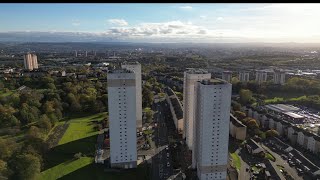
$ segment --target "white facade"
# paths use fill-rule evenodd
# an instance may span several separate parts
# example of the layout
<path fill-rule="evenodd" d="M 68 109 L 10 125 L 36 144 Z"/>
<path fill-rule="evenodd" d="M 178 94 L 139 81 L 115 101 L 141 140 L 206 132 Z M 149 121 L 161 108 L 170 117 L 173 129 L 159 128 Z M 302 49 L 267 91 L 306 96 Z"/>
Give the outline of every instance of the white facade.
<path fill-rule="evenodd" d="M 183 137 L 186 138 L 186 142 L 190 150 L 193 146 L 193 137 L 194 107 L 194 98 L 195 96 L 194 89 L 196 82 L 202 80 L 211 78 L 211 74 L 206 71 L 199 69 L 191 69 L 185 72 L 184 73 L 184 79 L 183 98 L 183 102 L 184 100 L 183 107 L 183 113 L 184 125 L 183 129 L 184 129 Z"/>
<path fill-rule="evenodd" d="M 297 141 L 299 145 L 303 146 L 304 144 L 304 136 L 303 132 L 298 132 L 298 137 Z"/>
<path fill-rule="evenodd" d="M 137 126 L 138 128 L 142 128 L 142 95 L 141 72 L 141 64 L 137 62 L 131 63 L 126 63 L 126 62 L 120 66 L 122 67 L 122 68 L 133 71 L 135 73 L 136 87 L 136 108 L 137 114 L 136 112 L 137 118 Z"/>
<path fill-rule="evenodd" d="M 315 152 L 316 143 L 315 139 L 311 136 L 309 137 L 308 138 L 307 149 L 311 151 L 311 152 Z"/>
<path fill-rule="evenodd" d="M 283 134 L 283 126 L 281 122 L 277 122 L 276 125 L 276 129 L 280 136 L 284 135 Z"/>
<path fill-rule="evenodd" d="M 285 72 L 278 70 L 274 70 L 274 75 L 273 80 L 275 84 L 279 84 L 284 85 L 285 83 Z"/>
<path fill-rule="evenodd" d="M 230 71 L 224 71 L 222 74 L 222 79 L 228 82 L 231 82 L 232 78 L 232 72 Z"/>
<path fill-rule="evenodd" d="M 216 80 L 210 79 L 212 80 L 204 80 L 196 84 L 195 114 L 194 143 L 193 160 L 192 165 L 197 168 L 197 175 L 200 180 L 217 179 L 226 179 L 227 173 L 229 129 L 231 99 L 231 84 L 224 81 Z"/>
<path fill-rule="evenodd" d="M 38 67 L 37 56 L 34 54 L 29 53 L 25 55 L 24 56 L 24 68 L 28 70 L 38 69 Z"/>
<path fill-rule="evenodd" d="M 239 72 L 239 81 L 242 82 L 248 82 L 249 80 L 249 72 Z"/>
<path fill-rule="evenodd" d="M 256 83 L 257 81 L 259 85 L 260 84 L 267 81 L 267 72 L 263 71 L 256 71 Z"/>
<path fill-rule="evenodd" d="M 137 149 L 136 126 L 136 87 L 135 74 L 127 70 L 116 70 L 116 71 L 108 73 L 108 98 L 110 137 L 110 155 L 111 167 L 128 168 L 135 168 L 137 165 Z"/>

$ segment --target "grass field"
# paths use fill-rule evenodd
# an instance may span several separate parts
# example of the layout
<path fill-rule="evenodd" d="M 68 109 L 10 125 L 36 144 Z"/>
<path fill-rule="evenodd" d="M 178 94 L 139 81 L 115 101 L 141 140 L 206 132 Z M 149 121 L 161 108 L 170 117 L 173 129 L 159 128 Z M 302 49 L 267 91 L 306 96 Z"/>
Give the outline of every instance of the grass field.
<path fill-rule="evenodd" d="M 41 175 L 40 179 L 49 180 L 54 180 L 62 177 L 68 174 L 86 166 L 92 163 L 93 162 L 93 158 L 91 157 L 82 157 L 82 158 L 75 160 L 71 160 L 60 164 L 41 173 Z"/>
<path fill-rule="evenodd" d="M 41 174 L 41 179 L 43 179 L 42 175 L 43 176 L 48 176 L 45 174 L 59 174 L 67 167 L 77 167 L 82 168 L 83 164 L 87 165 L 89 160 L 84 158 L 73 162 L 74 154 L 80 152 L 85 155 L 92 160 L 95 151 L 95 147 L 98 131 L 94 127 L 96 121 L 101 121 L 105 116 L 106 118 L 106 113 L 100 113 L 95 115 L 79 118 L 71 119 L 66 122 L 69 123 L 68 128 L 60 140 L 57 146 L 51 149 L 46 155 L 44 159 L 45 164 L 44 169 L 45 169 Z M 65 123 L 65 122 L 60 122 L 60 124 Z M 66 170 L 69 174 L 70 172 Z"/>
<path fill-rule="evenodd" d="M 103 120 L 107 113 L 101 113 L 95 115 L 78 118 L 74 118 L 67 121 L 69 124 L 68 128 L 60 140 L 57 146 L 51 149 L 45 157 L 44 160 L 45 166 L 39 178 L 41 180 L 52 180 L 57 179 L 72 180 L 76 179 L 81 180 L 93 179 L 98 180 L 128 180 L 126 179 L 135 180 L 147 180 L 148 179 L 147 167 L 144 165 L 140 166 L 136 169 L 129 170 L 120 173 L 112 172 L 105 172 L 106 165 L 94 164 L 94 156 L 95 148 L 98 132 L 94 129 L 95 122 Z M 76 160 L 73 155 L 80 152 L 86 156 Z"/>
<path fill-rule="evenodd" d="M 5 97 L 10 95 L 14 93 L 15 92 L 11 91 L 6 92 L 0 91 L 0 97 Z"/>
<path fill-rule="evenodd" d="M 59 146 L 60 145 L 73 141 L 84 138 L 96 135 L 100 132 L 94 130 L 94 121 L 100 121 L 104 118 L 106 114 L 96 114 L 96 115 L 80 118 L 69 120 L 70 125 L 69 126 L 69 127 L 62 138 L 59 142 Z"/>
<path fill-rule="evenodd" d="M 241 162 L 240 158 L 237 153 L 232 153 L 230 154 L 233 160 L 233 162 L 238 172 L 240 170 L 241 166 Z"/>
<path fill-rule="evenodd" d="M 292 97 L 288 98 L 280 97 L 276 97 L 269 99 L 264 100 L 266 104 L 267 103 L 274 103 L 272 104 L 277 103 L 282 103 L 284 101 L 299 101 L 307 98 L 305 97 L 307 96 L 301 96 L 297 97 Z"/>

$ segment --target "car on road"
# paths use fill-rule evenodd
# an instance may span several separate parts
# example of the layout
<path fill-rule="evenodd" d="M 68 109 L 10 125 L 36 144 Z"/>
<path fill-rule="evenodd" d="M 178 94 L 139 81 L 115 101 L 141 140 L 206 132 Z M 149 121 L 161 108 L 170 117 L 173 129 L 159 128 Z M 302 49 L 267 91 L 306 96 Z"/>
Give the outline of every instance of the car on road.
<path fill-rule="evenodd" d="M 167 163 L 167 167 L 170 167 L 170 163 L 168 161 Z"/>
<path fill-rule="evenodd" d="M 167 158 L 169 158 L 170 154 L 168 152 L 167 154 Z"/>
<path fill-rule="evenodd" d="M 169 148 L 167 144 L 166 146 L 166 150 L 169 150 Z"/>

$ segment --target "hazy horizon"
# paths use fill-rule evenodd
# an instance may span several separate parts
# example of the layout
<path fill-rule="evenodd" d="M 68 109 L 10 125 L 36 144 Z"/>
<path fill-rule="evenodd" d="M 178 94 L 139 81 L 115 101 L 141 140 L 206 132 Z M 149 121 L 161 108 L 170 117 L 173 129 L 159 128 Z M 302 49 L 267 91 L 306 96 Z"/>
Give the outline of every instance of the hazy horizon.
<path fill-rule="evenodd" d="M 31 42 L 108 42 L 169 43 L 320 43 L 320 26 L 317 22 L 320 16 L 320 4 L 290 4 L 280 3 L 256 4 L 252 3 L 244 4 L 221 4 L 207 3 L 209 4 L 183 3 L 167 3 L 149 4 L 145 3 L 103 4 L 43 4 L 39 3 L 29 4 L 0 4 L 0 22 L 2 26 L 0 30 L 0 41 Z"/>

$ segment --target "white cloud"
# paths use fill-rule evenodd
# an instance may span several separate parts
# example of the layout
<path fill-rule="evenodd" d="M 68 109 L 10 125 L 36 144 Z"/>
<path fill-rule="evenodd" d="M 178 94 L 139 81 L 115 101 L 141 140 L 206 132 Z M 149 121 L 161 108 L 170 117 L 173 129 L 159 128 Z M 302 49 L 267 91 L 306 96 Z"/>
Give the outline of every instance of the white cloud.
<path fill-rule="evenodd" d="M 222 17 L 219 17 L 215 20 L 220 21 L 221 21 L 225 18 Z"/>
<path fill-rule="evenodd" d="M 194 8 L 191 6 L 182 6 L 178 7 L 181 9 L 190 10 Z"/>
<path fill-rule="evenodd" d="M 150 37 L 165 38 L 187 38 L 190 36 L 194 37 L 193 36 L 197 37 L 204 36 L 206 35 L 208 30 L 206 28 L 199 26 L 194 25 L 190 22 L 174 21 L 168 21 L 170 22 L 156 23 L 142 23 L 137 26 L 131 27 L 117 27 L 106 30 L 106 34 L 115 37 L 115 36 L 122 37 L 134 38 L 137 37 L 146 38 Z M 188 35 L 188 37 L 185 36 Z"/>
<path fill-rule="evenodd" d="M 108 19 L 108 22 L 111 24 L 119 26 L 127 26 L 128 24 L 128 22 L 123 19 Z"/>
<path fill-rule="evenodd" d="M 200 18 L 202 19 L 206 19 L 208 17 L 204 15 L 201 15 Z"/>

